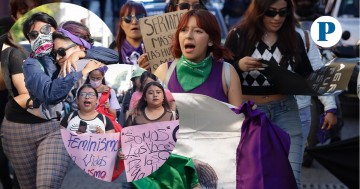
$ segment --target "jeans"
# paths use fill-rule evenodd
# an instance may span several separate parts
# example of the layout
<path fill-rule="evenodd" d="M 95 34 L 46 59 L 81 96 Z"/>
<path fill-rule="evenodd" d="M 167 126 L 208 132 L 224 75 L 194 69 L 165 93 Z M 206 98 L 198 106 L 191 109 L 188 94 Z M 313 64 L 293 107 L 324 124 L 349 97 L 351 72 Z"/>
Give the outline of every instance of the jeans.
<path fill-rule="evenodd" d="M 304 151 L 306 144 L 310 129 L 311 123 L 311 110 L 310 106 L 309 106 L 299 109 L 299 113 L 301 122 L 303 138 L 303 142 L 302 143 L 303 147 L 303 151 Z"/>
<path fill-rule="evenodd" d="M 257 104 L 257 108 L 265 113 L 268 118 L 269 118 L 282 129 L 290 135 L 291 142 L 289 156 L 288 158 L 292 167 L 295 179 L 297 183 L 299 189 L 301 188 L 300 181 L 300 176 L 302 159 L 303 149 L 302 143 L 303 141 L 303 137 L 300 119 L 299 112 L 296 100 L 292 95 L 287 98 L 277 101 L 261 104 Z"/>

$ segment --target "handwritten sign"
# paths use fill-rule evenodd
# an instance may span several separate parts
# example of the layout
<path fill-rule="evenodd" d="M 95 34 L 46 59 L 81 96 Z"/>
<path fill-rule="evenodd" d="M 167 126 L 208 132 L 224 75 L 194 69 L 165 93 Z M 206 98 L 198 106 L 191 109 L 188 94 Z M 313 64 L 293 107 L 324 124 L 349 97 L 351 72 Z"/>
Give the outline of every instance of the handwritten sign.
<path fill-rule="evenodd" d="M 174 60 L 170 49 L 172 42 L 173 35 L 175 34 L 179 21 L 182 15 L 188 11 L 184 10 L 182 11 L 177 11 L 159 15 L 149 17 L 141 18 L 139 21 L 140 26 L 143 40 L 150 64 L 152 72 L 154 72 L 160 64 L 168 62 Z"/>
<path fill-rule="evenodd" d="M 84 134 L 78 135 L 65 129 L 61 129 L 61 133 L 64 144 L 67 151 L 74 162 L 83 170 L 89 175 L 101 180 L 111 182 L 112 177 L 115 164 L 115 160 L 117 155 L 120 133 L 93 134 Z"/>
<path fill-rule="evenodd" d="M 158 169 L 167 160 L 175 146 L 177 139 L 177 135 L 179 128 L 179 121 L 178 120 L 174 121 L 169 121 L 159 122 L 141 125 L 126 127 L 122 129 L 121 139 L 122 151 L 126 157 L 124 161 L 127 181 L 130 182 L 143 178 L 149 175 Z"/>
<path fill-rule="evenodd" d="M 280 94 L 299 95 L 310 95 L 314 96 L 325 95 L 331 95 L 339 93 L 347 87 L 353 70 L 355 66 L 355 63 L 346 62 L 341 59 L 335 59 L 332 63 L 328 64 L 320 69 L 315 71 L 305 78 L 296 73 L 290 71 L 284 68 L 279 66 L 272 63 L 267 64 L 269 65 L 262 73 L 267 76 L 276 87 L 275 91 Z"/>

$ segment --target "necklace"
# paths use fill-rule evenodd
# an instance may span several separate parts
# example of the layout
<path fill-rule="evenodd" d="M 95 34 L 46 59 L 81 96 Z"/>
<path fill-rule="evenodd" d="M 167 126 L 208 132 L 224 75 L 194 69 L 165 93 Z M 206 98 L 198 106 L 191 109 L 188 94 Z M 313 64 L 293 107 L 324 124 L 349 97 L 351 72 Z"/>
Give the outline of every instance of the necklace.
<path fill-rule="evenodd" d="M 268 50 L 271 50 L 271 48 L 274 44 L 276 42 L 277 38 L 276 36 L 272 38 L 267 34 L 269 33 L 265 33 L 265 34 L 262 39 L 264 43 L 268 46 Z"/>

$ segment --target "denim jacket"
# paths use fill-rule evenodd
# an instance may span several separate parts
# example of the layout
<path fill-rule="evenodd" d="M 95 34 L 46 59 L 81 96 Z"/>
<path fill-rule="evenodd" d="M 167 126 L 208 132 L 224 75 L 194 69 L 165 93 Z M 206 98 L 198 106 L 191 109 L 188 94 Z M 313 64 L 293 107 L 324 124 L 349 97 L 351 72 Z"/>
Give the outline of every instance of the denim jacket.
<path fill-rule="evenodd" d="M 65 99 L 67 95 L 76 82 L 83 76 L 81 71 L 76 72 L 72 72 L 66 75 L 66 77 L 58 77 L 60 69 L 55 63 L 55 60 L 50 56 L 44 56 L 36 59 L 34 58 L 27 58 L 24 63 L 23 66 L 26 88 L 28 89 L 31 99 L 33 99 L 33 106 L 36 107 L 43 103 L 48 104 L 56 104 Z M 113 64 L 118 62 L 118 53 L 115 51 L 107 48 L 101 47 L 94 47 L 87 50 L 86 56 L 85 58 L 91 59 L 95 59 L 105 64 Z"/>

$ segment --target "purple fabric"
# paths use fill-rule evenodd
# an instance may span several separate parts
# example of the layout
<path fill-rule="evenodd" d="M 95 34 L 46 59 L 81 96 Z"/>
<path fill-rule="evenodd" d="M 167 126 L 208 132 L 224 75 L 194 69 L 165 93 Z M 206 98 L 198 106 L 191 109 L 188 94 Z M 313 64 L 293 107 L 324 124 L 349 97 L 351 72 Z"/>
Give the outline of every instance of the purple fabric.
<path fill-rule="evenodd" d="M 237 149 L 236 156 L 237 167 L 236 170 L 236 189 L 296 189 L 297 187 L 293 172 L 288 157 L 290 146 L 290 138 L 288 134 L 268 119 L 264 113 L 259 110 L 252 110 L 251 107 L 255 104 L 252 102 L 247 102 L 242 105 L 239 111 L 240 113 L 244 113 L 245 117 L 241 130 L 241 139 Z M 232 110 L 236 112 L 238 110 Z"/>
<path fill-rule="evenodd" d="M 138 46 L 140 47 L 135 48 L 125 39 L 123 43 L 120 51 L 121 53 L 122 62 L 125 64 L 129 64 L 133 65 L 135 64 L 136 66 L 138 58 L 143 54 L 143 53 L 141 45 Z"/>
<path fill-rule="evenodd" d="M 223 61 L 214 62 L 214 59 L 213 62 L 212 69 L 208 78 L 203 84 L 187 92 L 188 93 L 203 94 L 223 102 L 228 102 L 228 99 L 224 92 L 222 83 L 222 79 Z M 168 84 L 168 88 L 171 92 L 178 93 L 185 93 L 178 80 L 177 77 L 176 71 L 174 70 L 169 80 Z M 168 66 L 172 65 L 168 62 Z"/>
<path fill-rule="evenodd" d="M 324 122 L 326 113 L 330 113 L 337 114 L 337 109 L 330 109 L 323 113 L 320 117 L 320 123 L 317 134 L 318 139 L 321 144 L 325 143 L 325 142 L 330 136 L 329 137 L 330 131 L 326 129 L 323 129 L 321 128 Z"/>
<path fill-rule="evenodd" d="M 93 46 L 90 43 L 85 40 L 74 35 L 68 31 L 62 28 L 58 28 L 57 31 L 64 34 L 66 37 L 70 38 L 70 40 L 79 45 L 81 45 L 87 49 L 89 49 Z"/>

